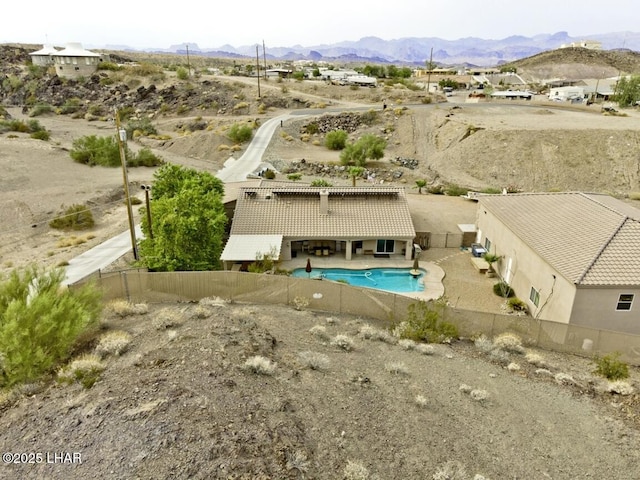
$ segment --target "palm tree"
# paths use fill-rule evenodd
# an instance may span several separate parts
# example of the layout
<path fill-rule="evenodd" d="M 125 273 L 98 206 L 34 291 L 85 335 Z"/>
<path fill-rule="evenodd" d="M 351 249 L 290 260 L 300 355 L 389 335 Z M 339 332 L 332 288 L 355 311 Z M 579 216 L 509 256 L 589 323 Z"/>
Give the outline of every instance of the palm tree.
<path fill-rule="evenodd" d="M 495 254 L 493 254 L 488 252 L 483 255 L 483 259 L 489 264 L 489 267 L 487 271 L 487 276 L 494 276 L 496 272 L 493 266 L 493 264 L 501 259 L 502 257 Z"/>
<path fill-rule="evenodd" d="M 348 168 L 348 173 L 352 179 L 352 186 L 356 187 L 356 179 L 363 174 L 365 170 L 363 167 L 357 166 L 352 166 Z"/>
<path fill-rule="evenodd" d="M 418 180 L 416 180 L 416 186 L 420 195 L 422 192 L 422 188 L 424 188 L 425 187 L 427 183 L 426 180 L 422 179 Z"/>

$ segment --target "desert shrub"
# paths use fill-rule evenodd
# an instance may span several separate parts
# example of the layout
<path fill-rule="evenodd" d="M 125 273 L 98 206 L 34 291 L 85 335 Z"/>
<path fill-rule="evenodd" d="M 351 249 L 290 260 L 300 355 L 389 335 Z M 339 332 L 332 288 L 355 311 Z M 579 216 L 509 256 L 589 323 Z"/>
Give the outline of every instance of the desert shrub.
<path fill-rule="evenodd" d="M 635 390 L 632 385 L 627 382 L 619 380 L 609 383 L 606 388 L 606 391 L 610 393 L 615 393 L 624 396 L 634 394 Z"/>
<path fill-rule="evenodd" d="M 304 451 L 297 450 L 294 452 L 287 452 L 287 463 L 286 465 L 288 470 L 295 470 L 302 474 L 308 471 L 309 465 L 308 457 Z"/>
<path fill-rule="evenodd" d="M 298 358 L 300 362 L 303 366 L 312 370 L 321 370 L 326 369 L 329 363 L 329 358 L 325 355 L 321 353 L 309 351 L 305 351 L 298 354 Z"/>
<path fill-rule="evenodd" d="M 101 336 L 95 350 L 96 355 L 103 357 L 110 355 L 118 356 L 125 352 L 129 348 L 132 338 L 129 333 L 122 331 L 110 331 Z"/>
<path fill-rule="evenodd" d="M 66 100 L 59 110 L 61 114 L 72 114 L 77 112 L 81 110 L 82 106 L 82 99 L 75 97 Z"/>
<path fill-rule="evenodd" d="M 621 380 L 629 377 L 629 369 L 628 364 L 619 360 L 620 353 L 615 352 L 595 359 L 596 368 L 593 373 L 606 378 L 609 380 Z"/>
<path fill-rule="evenodd" d="M 88 389 L 92 387 L 98 379 L 105 367 L 102 363 L 100 357 L 96 355 L 83 355 L 58 371 L 58 380 L 63 383 L 70 383 L 77 382 L 83 385 L 83 387 Z"/>
<path fill-rule="evenodd" d="M 501 297 L 508 298 L 513 297 L 515 293 L 508 283 L 504 282 L 505 281 L 501 281 L 493 285 L 493 290 L 494 294 Z"/>
<path fill-rule="evenodd" d="M 142 62 L 136 65 L 125 67 L 125 71 L 130 75 L 146 77 L 149 76 L 155 76 L 160 75 L 164 76 L 164 74 L 162 66 L 156 65 L 146 62 Z"/>
<path fill-rule="evenodd" d="M 640 192 L 632 192 L 628 194 L 628 198 L 632 200 L 640 200 Z"/>
<path fill-rule="evenodd" d="M 468 479 L 466 470 L 462 464 L 458 462 L 452 461 L 448 461 L 443 465 L 438 468 L 431 478 L 434 480 L 464 480 Z"/>
<path fill-rule="evenodd" d="M 266 169 L 263 174 L 263 178 L 271 180 L 276 178 L 276 174 L 273 170 L 269 169 Z"/>
<path fill-rule="evenodd" d="M 296 296 L 293 300 L 292 302 L 294 306 L 295 309 L 299 311 L 304 310 L 309 304 L 309 300 L 307 297 L 301 296 Z"/>
<path fill-rule="evenodd" d="M 501 349 L 508 352 L 521 354 L 524 353 L 524 349 L 521 338 L 517 335 L 509 332 L 505 332 L 497 336 L 493 339 L 493 344 L 495 348 Z"/>
<path fill-rule="evenodd" d="M 116 71 L 123 69 L 117 63 L 111 62 L 100 62 L 99 64 L 98 62 L 97 70 Z"/>
<path fill-rule="evenodd" d="M 297 181 L 301 179 L 303 174 L 295 172 L 297 173 L 291 173 L 287 175 L 287 179 L 291 181 Z"/>
<path fill-rule="evenodd" d="M 506 351 L 499 348 L 495 348 L 489 352 L 489 358 L 493 361 L 502 365 L 507 365 L 511 362 L 511 358 L 510 353 Z"/>
<path fill-rule="evenodd" d="M 248 141 L 252 138 L 253 134 L 253 129 L 248 124 L 234 123 L 229 129 L 227 133 L 227 137 L 232 141 L 236 143 L 244 143 Z"/>
<path fill-rule="evenodd" d="M 306 125 L 303 127 L 303 131 L 308 134 L 313 135 L 319 133 L 320 129 L 319 124 L 316 122 L 310 122 L 310 123 Z"/>
<path fill-rule="evenodd" d="M 474 344 L 477 349 L 484 353 L 489 353 L 495 348 L 491 339 L 484 335 L 481 335 L 474 340 Z"/>
<path fill-rule="evenodd" d="M 158 133 L 156 128 L 148 117 L 143 117 L 138 119 L 132 119 L 127 122 L 125 129 L 127 133 L 127 138 L 134 138 L 137 136 L 144 136 L 157 135 Z"/>
<path fill-rule="evenodd" d="M 119 299 L 117 300 L 112 300 L 106 305 L 105 310 L 114 314 L 122 318 L 129 316 L 136 315 L 140 315 L 148 313 L 148 305 L 143 303 L 141 304 L 134 304 L 125 300 Z"/>
<path fill-rule="evenodd" d="M 537 367 L 542 368 L 543 368 L 548 366 L 546 361 L 540 354 L 533 352 L 528 352 L 525 356 L 525 360 L 529 363 Z"/>
<path fill-rule="evenodd" d="M 86 205 L 74 204 L 65 209 L 64 213 L 49 222 L 49 227 L 56 229 L 63 229 L 78 230 L 91 229 L 95 224 L 91 210 Z"/>
<path fill-rule="evenodd" d="M 325 139 L 325 145 L 327 149 L 334 150 L 341 150 L 345 148 L 346 143 L 348 136 L 347 131 L 339 129 L 327 133 Z"/>
<path fill-rule="evenodd" d="M 425 396 L 418 394 L 420 395 L 416 395 L 414 399 L 414 403 L 419 407 L 423 408 L 427 406 L 428 404 L 428 400 Z"/>
<path fill-rule="evenodd" d="M 339 334 L 334 337 L 331 341 L 331 345 L 341 349 L 348 352 L 354 350 L 354 342 L 352 338 L 348 336 L 343 334 Z"/>
<path fill-rule="evenodd" d="M 416 351 L 421 354 L 426 355 L 433 355 L 435 354 L 435 350 L 433 346 L 428 344 L 417 344 L 415 348 Z"/>
<path fill-rule="evenodd" d="M 379 329 L 369 325 L 363 325 L 359 330 L 359 337 L 370 340 L 381 341 L 385 343 L 393 344 L 397 343 L 397 339 L 389 332 L 387 330 Z"/>
<path fill-rule="evenodd" d="M 189 77 L 189 72 L 186 68 L 182 67 L 178 67 L 176 70 L 176 75 L 178 79 L 183 80 L 187 80 Z"/>
<path fill-rule="evenodd" d="M 527 310 L 527 306 L 525 302 L 516 297 L 512 297 L 507 300 L 507 304 L 513 311 L 526 312 Z"/>
<path fill-rule="evenodd" d="M 408 339 L 403 339 L 399 340 L 398 345 L 404 350 L 412 350 L 416 348 L 417 344 L 414 340 Z"/>
<path fill-rule="evenodd" d="M 430 342 L 435 343 L 444 341 L 458 336 L 457 328 L 453 324 L 440 320 L 440 314 L 435 308 L 433 302 L 418 301 L 409 305 L 406 319 L 393 327 L 394 335 L 399 338 L 410 339 L 419 342 Z"/>
<path fill-rule="evenodd" d="M 50 134 L 48 131 L 44 130 L 39 130 L 41 131 L 37 131 L 30 134 L 30 138 L 36 139 L 39 140 L 48 141 L 50 138 Z"/>
<path fill-rule="evenodd" d="M 324 179 L 314 179 L 310 184 L 310 186 L 317 187 L 331 187 L 334 185 L 333 184 Z"/>
<path fill-rule="evenodd" d="M 164 164 L 164 160 L 160 157 L 155 154 L 152 150 L 147 147 L 142 147 L 134 156 L 133 154 L 126 164 L 131 167 L 136 167 L 140 166 L 151 167 L 158 166 Z"/>
<path fill-rule="evenodd" d="M 255 356 L 248 358 L 244 364 L 244 369 L 252 373 L 263 375 L 274 375 L 276 368 L 276 364 L 268 359 L 264 357 L 260 356 Z"/>
<path fill-rule="evenodd" d="M 328 340 L 329 336 L 326 327 L 322 325 L 314 325 L 309 331 L 311 334 L 321 339 L 322 340 Z"/>
<path fill-rule="evenodd" d="M 363 465 L 359 462 L 349 460 L 346 465 L 343 472 L 343 476 L 344 480 L 369 480 L 371 477 L 369 470 Z"/>
<path fill-rule="evenodd" d="M 54 113 L 54 109 L 53 108 L 50 104 L 44 103 L 37 103 L 37 104 L 33 106 L 31 110 L 29 112 L 29 117 L 34 117 L 50 113 Z"/>
<path fill-rule="evenodd" d="M 180 312 L 170 308 L 164 308 L 158 312 L 152 321 L 152 325 L 158 330 L 163 330 L 178 326 L 182 324 L 184 320 Z"/>
<path fill-rule="evenodd" d="M 7 386 L 36 380 L 58 366 L 61 362 L 66 361 L 78 339 L 97 325 L 101 309 L 101 295 L 92 283 L 73 291 L 61 288 L 65 270 L 59 269 L 46 271 L 33 267 L 21 271 L 14 270 L 0 282 L 0 352 L 2 352 L 2 361 L 0 365 L 0 386 Z"/>
<path fill-rule="evenodd" d="M 449 196 L 458 196 L 465 195 L 468 193 L 468 189 L 462 187 L 455 184 L 449 184 L 444 187 L 444 193 Z"/>
<path fill-rule="evenodd" d="M 74 140 L 70 152 L 70 156 L 75 162 L 91 166 L 101 165 L 99 166 L 115 167 L 121 165 L 121 160 L 119 146 L 115 136 L 99 137 L 95 135 L 84 136 Z"/>

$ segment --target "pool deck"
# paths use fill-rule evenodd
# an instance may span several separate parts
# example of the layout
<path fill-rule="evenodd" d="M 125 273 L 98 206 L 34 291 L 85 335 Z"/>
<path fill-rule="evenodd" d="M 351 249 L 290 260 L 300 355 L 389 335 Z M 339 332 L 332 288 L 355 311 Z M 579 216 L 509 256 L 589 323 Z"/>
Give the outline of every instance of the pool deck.
<path fill-rule="evenodd" d="M 390 258 L 376 258 L 372 255 L 358 256 L 353 256 L 351 260 L 346 260 L 344 255 L 336 254 L 329 256 L 311 256 L 303 255 L 288 261 L 279 262 L 278 267 L 288 270 L 293 270 L 297 268 L 305 268 L 309 258 L 312 268 L 342 268 L 359 270 L 370 268 L 413 268 L 413 260 L 406 260 L 403 255 L 390 255 Z M 444 294 L 444 286 L 442 282 L 445 274 L 443 269 L 434 263 L 426 261 L 419 261 L 420 268 L 426 270 L 423 280 L 425 287 L 423 292 L 396 292 L 397 294 L 427 301 L 439 298 Z"/>

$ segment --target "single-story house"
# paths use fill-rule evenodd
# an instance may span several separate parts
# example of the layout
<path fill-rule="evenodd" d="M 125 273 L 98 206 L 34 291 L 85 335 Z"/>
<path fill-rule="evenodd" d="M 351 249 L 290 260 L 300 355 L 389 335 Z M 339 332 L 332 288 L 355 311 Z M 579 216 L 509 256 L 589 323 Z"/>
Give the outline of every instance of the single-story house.
<path fill-rule="evenodd" d="M 507 90 L 503 91 L 493 91 L 490 96 L 497 99 L 520 100 L 531 100 L 534 96 L 531 92 L 527 91 L 513 90 Z"/>
<path fill-rule="evenodd" d="M 339 255 L 349 261 L 355 256 L 372 255 L 383 257 L 400 254 L 409 261 L 412 257 L 415 232 L 404 189 L 399 187 L 374 186 L 346 187 L 278 186 L 240 187 L 229 237 L 221 256 L 226 269 L 230 269 L 234 263 L 252 262 L 267 254 L 284 261 L 303 254 L 320 256 Z"/>
<path fill-rule="evenodd" d="M 477 239 L 488 251 L 503 258 L 495 265 L 500 277 L 510 284 L 517 296 L 527 304 L 529 311 L 534 318 L 567 324 L 634 334 L 640 334 L 640 209 L 607 195 L 570 192 L 566 193 L 538 193 L 479 196 L 477 218 L 478 234 Z"/>
<path fill-rule="evenodd" d="M 57 54 L 58 50 L 51 45 L 43 45 L 43 48 L 37 51 L 30 53 L 33 65 L 42 66 L 46 67 L 54 63 L 52 55 Z"/>
<path fill-rule="evenodd" d="M 98 65 L 103 60 L 100 54 L 84 49 L 80 43 L 68 43 L 65 49 L 56 52 L 51 55 L 54 63 L 56 72 L 59 77 L 69 78 L 88 77 L 97 71 Z"/>
<path fill-rule="evenodd" d="M 550 89 L 548 97 L 550 101 L 564 101 L 581 100 L 585 98 L 585 89 L 580 86 L 564 86 L 560 87 L 555 87 Z"/>

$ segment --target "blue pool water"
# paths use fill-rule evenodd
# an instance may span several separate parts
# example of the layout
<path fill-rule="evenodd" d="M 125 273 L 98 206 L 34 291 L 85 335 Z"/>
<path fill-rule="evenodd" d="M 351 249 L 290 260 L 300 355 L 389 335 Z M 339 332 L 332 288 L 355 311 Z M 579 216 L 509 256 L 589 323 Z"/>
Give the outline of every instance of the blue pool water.
<path fill-rule="evenodd" d="M 425 271 L 420 268 L 420 275 L 415 277 L 410 274 L 410 268 L 372 268 L 364 270 L 357 270 L 338 268 L 313 268 L 310 274 L 306 273 L 305 268 L 299 268 L 292 271 L 292 277 L 311 278 L 323 278 L 328 280 L 345 282 L 353 286 L 371 288 L 399 293 L 414 292 L 419 292 L 424 290 L 423 278 Z"/>

